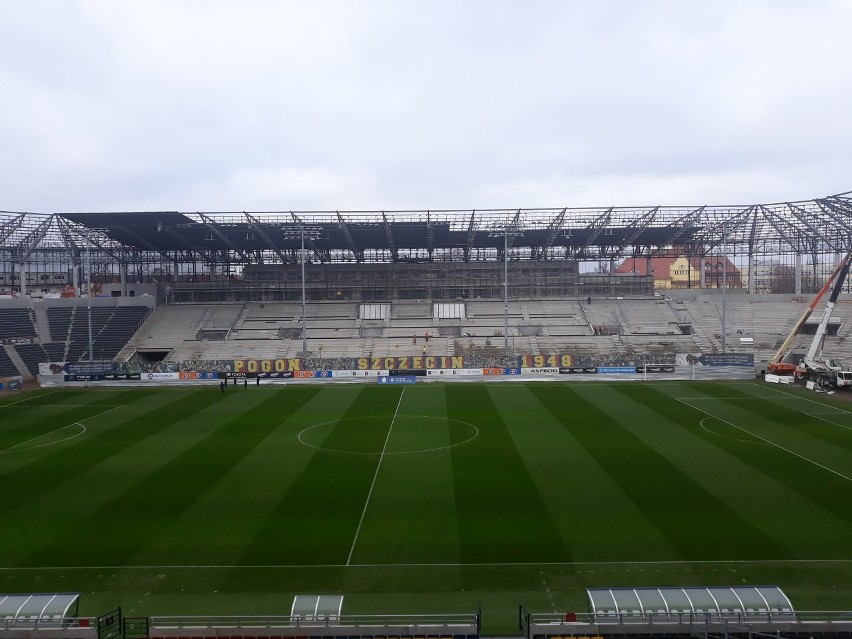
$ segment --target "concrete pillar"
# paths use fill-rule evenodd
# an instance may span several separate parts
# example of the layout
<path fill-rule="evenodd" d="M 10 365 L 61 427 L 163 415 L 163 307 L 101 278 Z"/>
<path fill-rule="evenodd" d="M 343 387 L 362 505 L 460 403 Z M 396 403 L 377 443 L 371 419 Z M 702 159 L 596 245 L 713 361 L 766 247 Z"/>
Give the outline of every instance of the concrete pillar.
<path fill-rule="evenodd" d="M 119 266 L 120 284 L 122 298 L 127 296 L 127 263 L 120 263 Z"/>
<path fill-rule="evenodd" d="M 802 256 L 799 252 L 795 255 L 794 278 L 795 283 L 794 288 L 794 293 L 797 295 L 801 295 L 802 291 L 802 269 L 803 267 Z"/>
<path fill-rule="evenodd" d="M 80 281 L 80 277 L 79 264 L 75 263 L 72 266 L 72 283 L 76 296 L 79 297 L 81 296 Z"/>
<path fill-rule="evenodd" d="M 699 281 L 699 288 L 704 290 L 706 279 L 706 256 L 700 258 Z"/>
<path fill-rule="evenodd" d="M 21 263 L 19 268 L 20 286 L 20 293 L 21 297 L 25 297 L 27 294 L 27 284 L 26 282 L 28 270 L 26 263 Z"/>

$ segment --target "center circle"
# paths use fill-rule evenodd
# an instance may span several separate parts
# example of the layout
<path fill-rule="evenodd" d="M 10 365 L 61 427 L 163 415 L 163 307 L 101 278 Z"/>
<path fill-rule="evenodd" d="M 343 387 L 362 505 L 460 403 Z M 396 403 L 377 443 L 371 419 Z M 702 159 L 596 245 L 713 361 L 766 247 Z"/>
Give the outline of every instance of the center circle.
<path fill-rule="evenodd" d="M 393 424 L 386 427 L 384 433 L 392 429 L 390 440 L 383 436 L 382 441 L 365 442 L 360 440 L 352 442 L 353 446 L 343 446 L 325 443 L 335 429 L 341 426 L 347 429 L 365 429 L 375 427 L 377 421 L 387 423 L 388 415 L 345 418 L 314 424 L 303 429 L 298 435 L 299 442 L 308 447 L 327 452 L 367 455 L 398 455 L 430 452 L 448 449 L 468 443 L 479 435 L 479 429 L 474 425 L 458 419 L 418 415 L 398 416 L 394 419 Z M 393 432 L 405 434 L 408 444 L 401 447 L 393 447 Z"/>

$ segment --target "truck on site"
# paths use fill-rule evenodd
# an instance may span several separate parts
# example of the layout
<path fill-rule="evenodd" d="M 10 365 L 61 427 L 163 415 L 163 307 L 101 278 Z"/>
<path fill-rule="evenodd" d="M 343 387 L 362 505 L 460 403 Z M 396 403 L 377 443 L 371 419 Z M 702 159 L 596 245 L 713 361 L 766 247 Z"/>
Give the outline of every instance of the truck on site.
<path fill-rule="evenodd" d="M 822 351 L 831 316 L 852 264 L 852 250 L 838 264 L 767 366 L 769 373 L 781 376 L 793 376 L 795 381 L 803 383 L 812 382 L 814 386 L 822 390 L 852 387 L 852 370 L 845 370 L 841 362 L 831 357 L 827 357 Z M 830 288 L 830 293 L 810 346 L 804 354 L 790 349 L 792 342 Z"/>

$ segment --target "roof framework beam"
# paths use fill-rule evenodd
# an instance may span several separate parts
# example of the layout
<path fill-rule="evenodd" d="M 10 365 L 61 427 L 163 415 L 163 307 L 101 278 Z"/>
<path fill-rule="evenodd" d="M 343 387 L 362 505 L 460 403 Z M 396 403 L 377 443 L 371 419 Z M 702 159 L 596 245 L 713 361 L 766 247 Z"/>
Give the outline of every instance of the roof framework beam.
<path fill-rule="evenodd" d="M 767 222 L 778 234 L 783 241 L 788 244 L 793 251 L 799 251 L 800 247 L 791 240 L 798 236 L 798 229 L 788 223 L 784 218 L 776 215 L 761 205 L 760 210 L 764 218 Z M 785 225 L 789 228 L 784 229 Z"/>
<path fill-rule="evenodd" d="M 391 225 L 384 211 L 382 211 L 382 217 L 386 240 L 392 256 L 392 260 L 396 261 L 398 254 Z"/>
<path fill-rule="evenodd" d="M 24 263 L 30 256 L 44 237 L 46 236 L 56 216 L 51 215 L 29 232 L 26 236 L 22 238 L 17 247 L 18 251 L 22 251 L 18 258 L 19 263 Z"/>
<path fill-rule="evenodd" d="M 278 247 L 272 242 L 268 235 L 263 229 L 260 221 L 248 213 L 244 212 L 244 215 L 250 227 L 263 241 L 272 252 L 280 259 L 282 263 L 286 261 L 285 257 Z"/>
<path fill-rule="evenodd" d="M 21 229 L 26 216 L 24 212 L 9 220 L 0 225 L 0 244 L 4 243 L 10 236 Z"/>
<path fill-rule="evenodd" d="M 338 222 L 338 228 L 342 233 L 346 241 L 350 251 L 351 251 L 357 263 L 363 262 L 363 251 L 359 250 L 354 241 L 347 225 L 344 219 L 338 210 L 336 214 Z"/>
<path fill-rule="evenodd" d="M 808 212 L 804 209 L 793 203 L 787 203 L 786 205 L 789 213 L 803 224 L 812 234 L 814 238 L 822 242 L 827 246 L 831 246 L 830 239 L 818 228 L 813 225 Z"/>
<path fill-rule="evenodd" d="M 244 261 L 248 262 L 249 260 L 247 253 L 235 245 L 220 228 L 220 224 L 215 220 L 203 213 L 197 213 L 205 226 L 207 228 L 221 241 L 233 251 L 240 255 L 240 256 Z M 209 259 L 208 258 L 205 254 L 205 259 Z"/>
<path fill-rule="evenodd" d="M 132 238 L 141 246 L 145 247 L 145 249 L 162 257 L 171 263 L 173 257 L 167 252 L 155 246 L 129 228 L 123 225 L 116 227 Z"/>
<path fill-rule="evenodd" d="M 628 224 L 627 228 L 633 230 L 623 240 L 621 244 L 621 251 L 627 246 L 631 246 L 651 224 L 654 221 L 659 210 L 659 207 L 655 207 L 640 217 Z"/>
<path fill-rule="evenodd" d="M 590 247 L 595 244 L 600 236 L 607 227 L 611 219 L 613 208 L 611 207 L 596 217 L 588 224 L 586 228 L 592 230 L 582 248 L 583 252 L 587 252 Z"/>
<path fill-rule="evenodd" d="M 546 259 L 547 255 L 555 240 L 559 235 L 563 225 L 567 210 L 567 206 L 549 223 L 548 228 L 549 233 L 548 237 L 540 250 L 540 256 L 542 259 Z"/>
<path fill-rule="evenodd" d="M 469 261 L 470 257 L 470 253 L 475 240 L 476 230 L 476 210 L 472 209 L 468 224 L 466 245 L 464 249 L 464 261 Z"/>
<path fill-rule="evenodd" d="M 430 262 L 432 259 L 434 248 L 434 230 L 431 218 L 431 212 L 427 210 L 426 235 L 427 233 L 427 251 Z"/>
<path fill-rule="evenodd" d="M 331 262 L 329 251 L 321 251 L 315 243 L 315 239 L 319 237 L 320 231 L 318 226 L 310 226 L 298 215 L 291 211 L 290 214 L 293 221 L 301 230 L 300 232 L 304 239 L 305 244 L 314 254 L 321 263 Z"/>

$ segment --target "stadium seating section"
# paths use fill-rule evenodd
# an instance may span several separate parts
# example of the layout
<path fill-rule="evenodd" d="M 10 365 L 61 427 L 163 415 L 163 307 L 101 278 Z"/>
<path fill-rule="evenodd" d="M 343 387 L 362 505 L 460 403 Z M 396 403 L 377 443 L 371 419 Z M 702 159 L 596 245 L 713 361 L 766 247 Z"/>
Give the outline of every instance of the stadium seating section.
<path fill-rule="evenodd" d="M 573 300 L 513 300 L 508 305 L 509 349 L 516 354 L 569 353 L 589 361 L 601 360 L 617 353 L 629 359 L 645 355 L 680 353 L 702 354 L 722 351 L 722 301 L 719 294 L 697 291 L 650 298 Z M 302 308 L 299 302 L 196 304 L 161 306 L 152 313 L 147 306 L 96 305 L 90 309 L 94 359 L 129 359 L 135 352 L 164 351 L 169 361 L 298 357 L 302 351 Z M 313 302 L 306 304 L 307 348 L 312 357 L 328 361 L 322 365 L 333 369 L 336 359 L 427 354 L 499 357 L 503 354 L 506 313 L 502 300 L 475 300 L 437 305 L 427 301 L 405 300 L 366 307 L 356 302 Z M 36 375 L 39 362 L 89 359 L 89 311 L 85 304 L 60 304 L 35 312 L 29 308 L 0 308 L 0 338 L 6 343 L 0 350 L 0 373 L 18 374 L 10 348 L 17 352 L 30 374 Z M 757 361 L 769 360 L 806 308 L 809 296 L 731 294 L 725 300 L 728 351 L 753 352 Z M 841 299 L 832 318 L 839 326 L 837 333 L 826 338 L 825 350 L 842 360 L 852 361 L 852 303 Z M 810 335 L 799 335 L 793 346 L 804 347 L 810 343 Z M 33 343 L 15 343 L 23 338 Z"/>
<path fill-rule="evenodd" d="M 14 309 L 5 309 L 0 312 L 0 340 L 26 338 L 34 338 L 36 334 L 31 310 L 22 308 L 16 308 Z"/>

